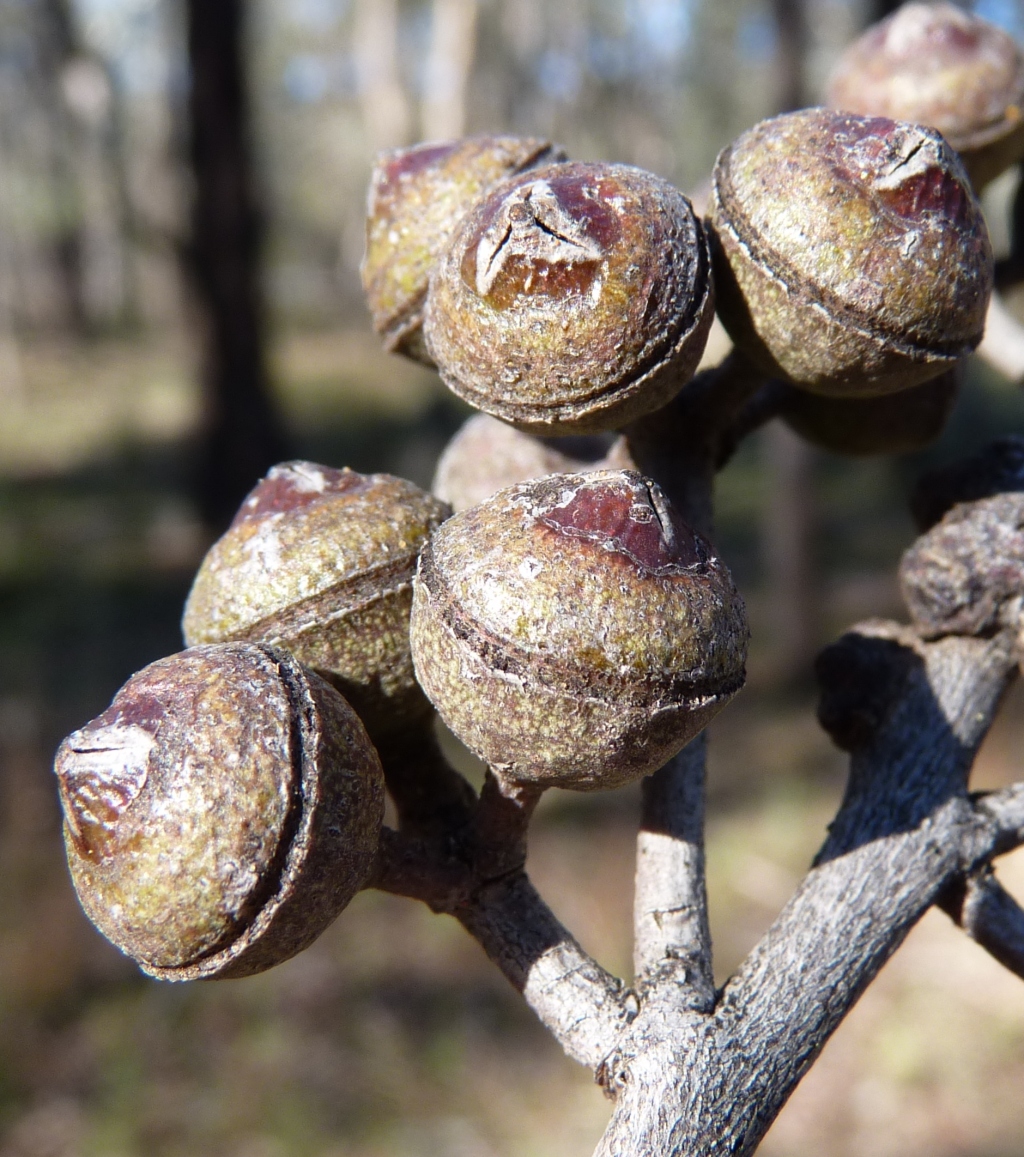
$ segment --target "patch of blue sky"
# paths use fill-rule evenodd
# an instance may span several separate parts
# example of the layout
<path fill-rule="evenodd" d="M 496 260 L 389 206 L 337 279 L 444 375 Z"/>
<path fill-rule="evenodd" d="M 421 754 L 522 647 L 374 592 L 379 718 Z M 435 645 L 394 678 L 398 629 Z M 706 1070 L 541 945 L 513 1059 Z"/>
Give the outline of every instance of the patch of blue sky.
<path fill-rule="evenodd" d="M 356 90 L 356 74 L 354 62 L 351 56 L 346 54 L 297 54 L 290 57 L 285 65 L 282 76 L 282 84 L 287 95 L 294 101 L 301 104 L 317 104 L 326 99 L 353 96 Z"/>
<path fill-rule="evenodd" d="M 549 99 L 570 104 L 578 95 L 582 87 L 583 77 L 580 65 L 576 58 L 570 53 L 554 49 L 548 49 L 539 56 L 536 65 L 536 80 L 543 94 Z"/>
<path fill-rule="evenodd" d="M 973 6 L 974 12 L 979 16 L 1003 28 L 1020 41 L 1024 36 L 1024 13 L 1020 0 L 976 0 Z"/>
<path fill-rule="evenodd" d="M 643 56 L 650 60 L 652 55 L 657 62 L 667 64 L 677 60 L 687 47 L 692 33 L 693 13 L 691 0 L 628 0 L 627 15 L 632 34 L 641 44 Z"/>
<path fill-rule="evenodd" d="M 766 63 L 775 57 L 777 49 L 777 31 L 773 20 L 767 12 L 754 10 L 745 14 L 737 26 L 735 44 L 738 55 L 747 61 L 757 64 Z"/>
<path fill-rule="evenodd" d="M 613 84 L 625 81 L 636 69 L 635 55 L 630 41 L 624 38 L 592 33 L 588 40 L 587 49 L 587 67 L 597 79 L 603 82 Z"/>

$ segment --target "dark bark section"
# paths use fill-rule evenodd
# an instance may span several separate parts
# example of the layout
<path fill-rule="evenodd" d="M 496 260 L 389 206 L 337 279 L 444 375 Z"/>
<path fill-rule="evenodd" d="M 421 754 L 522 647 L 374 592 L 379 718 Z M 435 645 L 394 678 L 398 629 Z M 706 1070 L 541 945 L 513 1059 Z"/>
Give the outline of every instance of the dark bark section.
<path fill-rule="evenodd" d="M 779 112 L 787 112 L 802 108 L 806 105 L 804 71 L 809 41 L 809 33 L 804 0 L 773 0 L 773 9 L 778 36 L 777 61 L 777 86 L 776 102 Z"/>
<path fill-rule="evenodd" d="M 1024 977 L 1024 911 L 1012 896 L 1008 895 L 987 865 L 981 872 L 958 884 L 944 896 L 940 905 L 967 934 L 1005 967 L 1019 976 Z"/>
<path fill-rule="evenodd" d="M 872 0 L 866 10 L 868 24 L 873 24 L 887 17 L 895 12 L 902 4 L 905 0 Z"/>
<path fill-rule="evenodd" d="M 188 0 L 188 44 L 192 75 L 188 106 L 191 158 L 195 182 L 191 266 L 201 313 L 206 424 L 199 478 L 199 504 L 205 518 L 214 530 L 224 527 L 248 490 L 285 452 L 279 419 L 270 393 L 264 343 L 264 308 L 259 281 L 263 224 L 255 192 L 244 62 L 245 7 L 241 0 Z"/>

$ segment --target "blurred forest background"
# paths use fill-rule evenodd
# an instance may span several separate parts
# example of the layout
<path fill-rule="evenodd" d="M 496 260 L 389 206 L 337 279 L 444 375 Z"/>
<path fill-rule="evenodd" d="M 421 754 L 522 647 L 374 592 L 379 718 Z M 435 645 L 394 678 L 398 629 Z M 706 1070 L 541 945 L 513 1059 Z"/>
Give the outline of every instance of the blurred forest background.
<path fill-rule="evenodd" d="M 586 1157 L 602 1130 L 608 1107 L 585 1073 L 568 1062 L 454 922 L 394 898 L 365 892 L 311 951 L 254 980 L 177 987 L 147 981 L 85 923 L 65 875 L 51 758 L 59 738 L 101 710 L 131 671 L 181 647 L 178 620 L 193 569 L 243 493 L 273 460 L 292 455 L 429 482 L 437 454 L 466 414 L 428 372 L 380 353 L 358 291 L 366 185 L 378 148 L 493 129 L 551 136 L 578 158 L 635 162 L 698 193 L 720 148 L 748 124 L 781 109 L 814 102 L 837 51 L 884 8 L 832 0 L 0 0 L 0 1157 Z M 973 364 L 953 421 L 938 447 L 911 460 L 844 461 L 805 449 L 780 427 L 752 439 L 720 478 L 720 543 L 749 604 L 754 631 L 750 687 L 713 726 L 709 863 L 717 968 L 724 977 L 758 938 L 806 868 L 841 789 L 844 763 L 814 722 L 810 658 L 821 643 L 866 614 L 900 614 L 893 567 L 913 535 L 904 496 L 920 469 L 974 450 L 1000 431 L 1024 432 L 1024 397 L 1018 387 Z M 1024 987 L 932 913 L 861 1002 L 763 1145 L 769 1157 L 1010 1157 L 1024 1152 Z M 632 846 L 639 796 L 629 789 L 594 798 L 551 792 L 536 819 L 530 870 L 557 912 L 606 965 L 628 977 Z M 1024 696 L 1013 696 L 982 755 L 975 782 L 994 785 L 1020 776 Z M 1015 174 L 994 185 L 985 201 L 997 247 L 1005 249 Z M 980 0 L 980 13 L 1024 37 L 1021 0 Z M 1022 893 L 1024 861 L 1011 857 L 1000 871 Z"/>

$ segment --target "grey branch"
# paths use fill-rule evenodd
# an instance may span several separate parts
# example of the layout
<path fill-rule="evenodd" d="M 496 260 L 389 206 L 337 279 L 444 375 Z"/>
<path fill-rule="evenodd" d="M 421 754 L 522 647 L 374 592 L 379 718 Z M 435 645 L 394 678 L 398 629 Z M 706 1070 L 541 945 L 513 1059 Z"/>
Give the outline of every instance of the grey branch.
<path fill-rule="evenodd" d="M 597 1071 L 636 1011 L 635 999 L 622 983 L 594 962 L 555 917 L 533 887 L 524 871 L 527 823 L 540 794 L 536 789 L 516 789 L 489 774 L 476 806 L 462 821 L 439 836 L 414 825 L 409 832 L 384 829 L 374 870 L 366 886 L 421 900 L 434 910 L 454 915 L 470 932 L 572 1058 Z"/>
<path fill-rule="evenodd" d="M 941 901 L 941 906 L 969 936 L 1008 969 L 1024 979 L 1024 912 L 1015 899 L 1009 895 L 992 873 L 990 867 L 986 866 L 962 882 L 958 882 Z"/>
<path fill-rule="evenodd" d="M 995 826 L 996 833 L 996 854 L 1002 854 L 1012 850 L 1024 843 L 1024 783 L 1015 783 L 1007 788 L 981 796 L 977 802 L 978 811 Z"/>
<path fill-rule="evenodd" d="M 479 890 L 469 902 L 455 909 L 455 915 L 503 972 L 570 1057 L 594 1070 L 599 1068 L 634 1015 L 636 1000 L 620 981 L 595 963 L 556 919 L 522 871 Z"/>
<path fill-rule="evenodd" d="M 864 623 L 824 651 L 818 662 L 821 723 L 851 756 L 848 790 L 813 867 L 763 939 L 721 992 L 713 991 L 704 884 L 704 741 L 698 740 L 644 785 L 644 809 L 638 848 L 635 914 L 637 992 L 632 993 L 588 956 L 539 898 L 524 872 L 526 827 L 536 798 L 489 779 L 478 801 L 466 804 L 445 773 L 430 773 L 448 788 L 448 828 L 438 833 L 415 795 L 408 800 L 409 831 L 386 834 L 371 885 L 411 895 L 459 918 L 572 1057 L 591 1067 L 617 1103 L 598 1157 L 749 1157 L 809 1066 L 871 980 L 931 904 L 943 904 L 974 938 L 1014 971 L 1024 972 L 1024 913 L 989 874 L 991 858 L 1024 842 L 1024 785 L 974 797 L 966 790 L 970 767 L 1020 659 L 1019 500 L 981 498 L 971 509 L 956 505 L 903 565 L 917 624 Z M 629 431 L 629 445 L 697 528 L 710 532 L 710 487 L 716 438 L 705 437 L 707 413 L 689 435 L 685 415 L 709 405 L 723 431 L 755 383 L 740 367 L 718 379 L 722 395 L 713 399 L 708 377 L 674 409 L 675 458 L 670 462 L 641 426 Z M 948 633 L 953 629 L 990 633 L 985 639 Z"/>
<path fill-rule="evenodd" d="M 992 640 L 952 638 L 928 645 L 897 625 L 871 624 L 836 645 L 853 651 L 853 671 L 872 675 L 861 697 L 870 699 L 871 682 L 888 670 L 889 710 L 861 715 L 848 791 L 813 870 L 707 1015 L 686 1008 L 664 984 L 648 997 L 619 1047 L 609 1085 L 619 1091 L 618 1105 L 597 1153 L 602 1157 L 700 1157 L 714 1153 L 751 1154 L 802 1076 L 853 1004 L 922 914 L 959 875 L 976 870 L 993 852 L 996 829 L 978 814 L 966 792 L 966 774 L 1015 666 L 1013 640 L 1004 634 Z M 848 687 L 827 684 L 823 695 L 838 695 L 854 713 L 862 705 Z"/>
<path fill-rule="evenodd" d="M 710 934 L 708 925 L 704 862 L 704 804 L 706 737 L 702 734 L 677 755 L 667 766 L 643 782 L 643 811 L 637 846 L 634 928 L 634 970 L 639 990 L 669 978 L 687 992 L 693 1007 L 708 1011 L 713 1005 L 715 996 L 712 970 Z"/>

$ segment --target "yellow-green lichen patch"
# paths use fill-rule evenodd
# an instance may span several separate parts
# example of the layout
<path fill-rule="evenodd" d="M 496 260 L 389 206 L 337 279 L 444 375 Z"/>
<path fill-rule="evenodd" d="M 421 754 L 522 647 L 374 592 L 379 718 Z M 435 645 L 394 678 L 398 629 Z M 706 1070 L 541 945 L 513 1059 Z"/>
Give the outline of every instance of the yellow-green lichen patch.
<path fill-rule="evenodd" d="M 369 475 L 297 462 L 275 467 L 246 500 L 228 532 L 210 549 L 196 577 L 185 610 L 183 626 L 187 644 L 239 639 L 282 645 L 334 683 L 353 703 L 375 735 L 426 709 L 413 677 L 408 640 L 408 620 L 412 577 L 420 549 L 449 512 L 447 505 L 408 482 L 386 475 Z"/>

